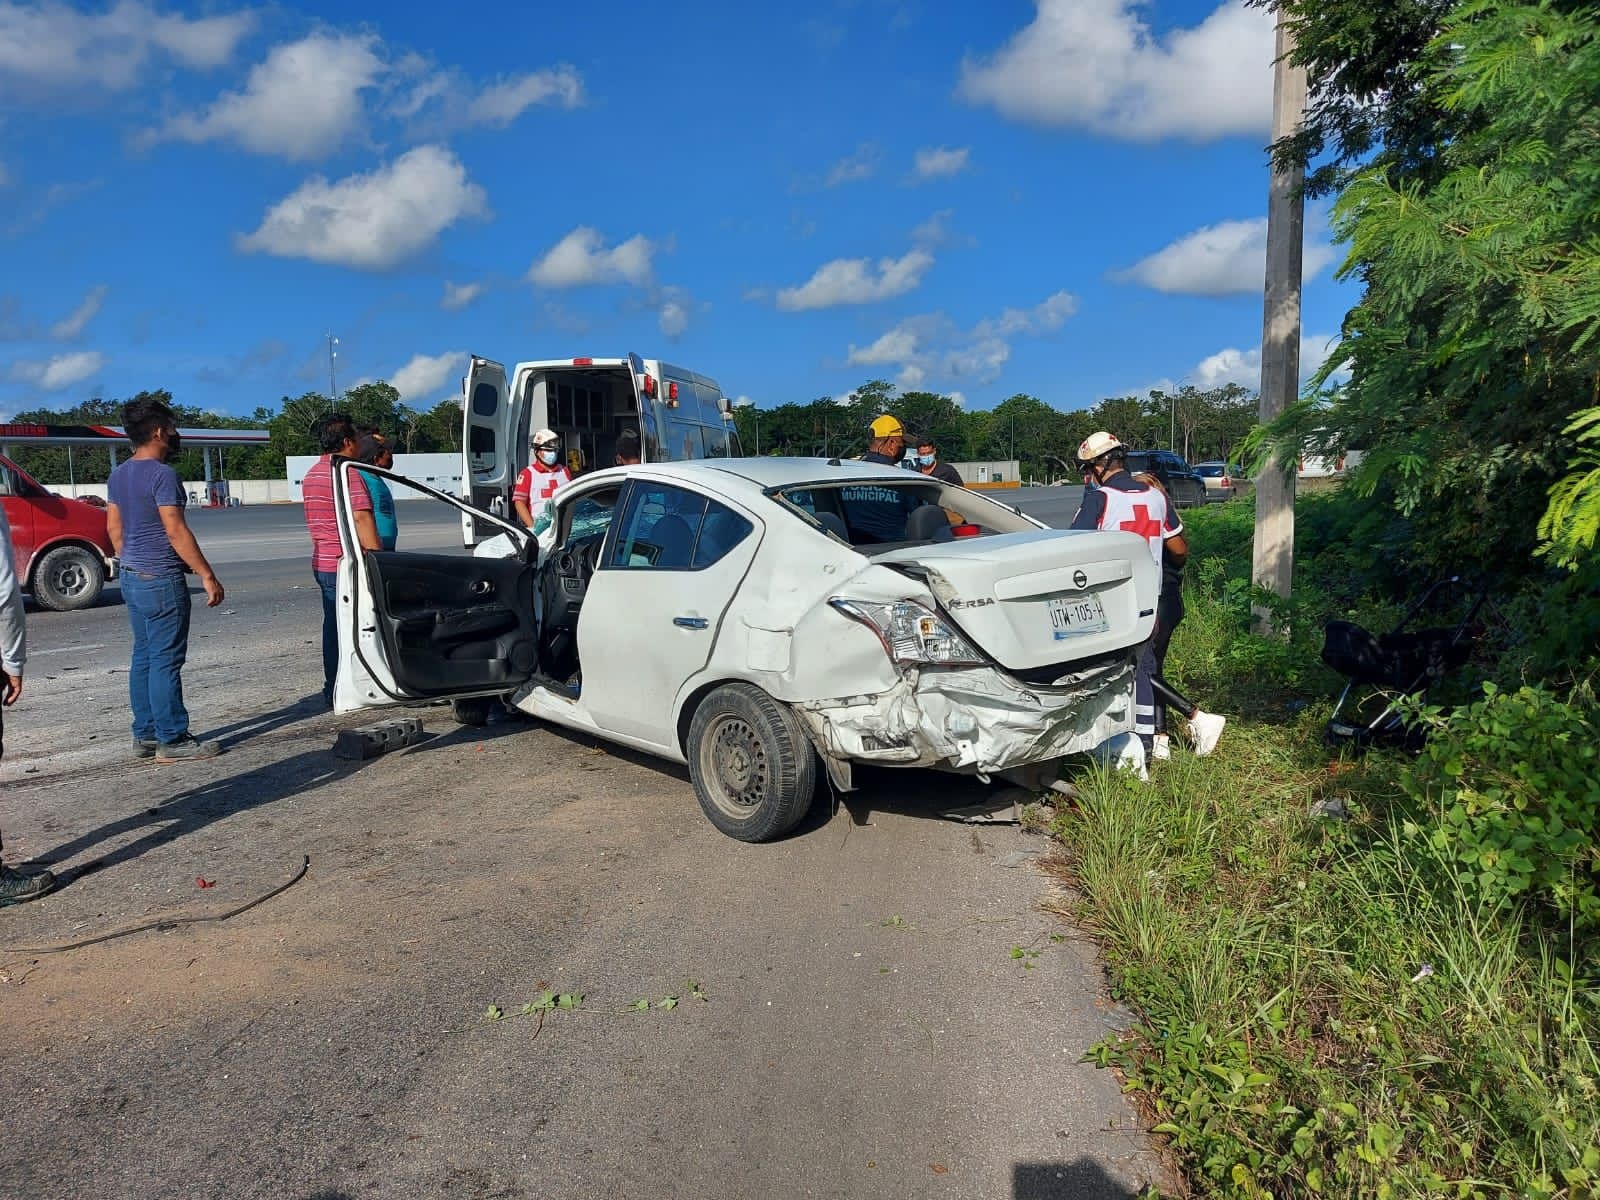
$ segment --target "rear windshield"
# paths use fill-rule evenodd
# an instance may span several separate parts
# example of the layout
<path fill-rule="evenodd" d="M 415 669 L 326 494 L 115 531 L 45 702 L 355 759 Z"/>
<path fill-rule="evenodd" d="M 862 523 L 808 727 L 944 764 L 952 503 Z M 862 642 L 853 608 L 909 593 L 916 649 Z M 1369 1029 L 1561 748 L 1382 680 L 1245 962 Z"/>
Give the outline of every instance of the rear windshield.
<path fill-rule="evenodd" d="M 1015 511 L 961 487 L 924 479 L 909 479 L 905 482 L 880 480 L 800 485 L 772 490 L 769 494 L 785 507 L 845 543 L 868 554 L 903 546 L 951 540 L 958 536 L 977 536 L 1035 530 L 1037 526 Z"/>
<path fill-rule="evenodd" d="M 1201 464 L 1194 469 L 1202 476 L 1210 478 L 1219 477 L 1225 474 L 1224 468 L 1218 464 Z"/>

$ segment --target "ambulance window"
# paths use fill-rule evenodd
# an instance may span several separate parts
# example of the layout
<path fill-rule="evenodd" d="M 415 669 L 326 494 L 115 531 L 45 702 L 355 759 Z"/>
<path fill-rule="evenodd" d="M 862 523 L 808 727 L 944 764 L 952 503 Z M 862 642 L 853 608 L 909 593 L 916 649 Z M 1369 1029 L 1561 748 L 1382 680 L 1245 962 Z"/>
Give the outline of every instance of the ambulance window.
<path fill-rule="evenodd" d="M 474 415 L 484 417 L 491 417 L 496 414 L 498 403 L 498 391 L 493 385 L 486 383 L 480 383 L 473 389 L 472 406 Z"/>

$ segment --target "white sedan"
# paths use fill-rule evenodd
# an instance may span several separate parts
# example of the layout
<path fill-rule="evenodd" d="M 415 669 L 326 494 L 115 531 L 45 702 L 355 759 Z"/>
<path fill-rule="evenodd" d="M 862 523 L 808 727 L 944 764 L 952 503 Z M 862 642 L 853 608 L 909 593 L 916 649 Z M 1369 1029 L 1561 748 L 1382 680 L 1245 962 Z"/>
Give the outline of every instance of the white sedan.
<path fill-rule="evenodd" d="M 700 803 L 718 829 L 749 842 L 777 838 L 805 817 L 822 769 L 840 791 L 851 790 L 853 764 L 939 768 L 1036 784 L 1049 780 L 1059 760 L 1133 728 L 1133 659 L 1153 627 L 1160 576 L 1144 541 L 1133 534 L 1053 530 L 979 493 L 886 467 L 840 460 L 755 458 L 633 466 L 588 474 L 557 492 L 545 547 L 512 525 L 476 514 L 506 534 L 504 558 L 407 551 L 358 553 L 345 491 L 352 463 L 341 463 L 336 496 L 346 553 L 340 567 L 338 712 L 451 699 L 466 707 L 496 696 L 535 717 L 687 765 Z M 465 511 L 469 505 L 397 475 L 392 478 Z"/>

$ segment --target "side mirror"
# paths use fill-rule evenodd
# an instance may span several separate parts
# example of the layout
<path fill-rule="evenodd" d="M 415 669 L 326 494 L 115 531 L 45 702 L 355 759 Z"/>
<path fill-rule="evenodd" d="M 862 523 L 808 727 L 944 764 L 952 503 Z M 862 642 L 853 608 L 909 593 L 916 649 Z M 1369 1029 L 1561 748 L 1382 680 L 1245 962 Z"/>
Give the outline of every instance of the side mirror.
<path fill-rule="evenodd" d="M 718 409 L 724 418 L 729 418 L 732 416 L 733 408 L 732 402 L 727 396 L 719 396 L 717 401 Z"/>

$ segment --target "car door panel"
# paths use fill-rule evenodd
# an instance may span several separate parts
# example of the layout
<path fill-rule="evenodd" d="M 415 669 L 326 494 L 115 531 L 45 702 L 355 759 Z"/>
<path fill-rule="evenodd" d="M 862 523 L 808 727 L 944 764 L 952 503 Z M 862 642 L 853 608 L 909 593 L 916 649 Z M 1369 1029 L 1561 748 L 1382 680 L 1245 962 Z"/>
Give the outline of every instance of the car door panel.
<path fill-rule="evenodd" d="M 395 682 L 407 692 L 424 697 L 519 683 L 531 673 L 536 659 L 533 567 L 518 560 L 397 552 L 368 552 L 365 559 L 379 632 Z"/>
<path fill-rule="evenodd" d="M 340 459 L 335 476 L 335 506 L 344 553 L 337 571 L 336 606 L 340 664 L 335 685 L 335 711 L 344 712 L 429 700 L 512 693 L 533 674 L 537 650 L 537 620 L 534 601 L 536 557 L 529 532 L 490 517 L 495 533 L 504 535 L 513 551 L 508 555 L 361 550 L 349 495 L 351 473 L 357 470 L 389 479 L 460 512 L 470 512 L 469 502 L 382 469 Z"/>
<path fill-rule="evenodd" d="M 622 500 L 604 548 L 604 563 L 590 581 L 578 624 L 583 706 L 601 728 L 639 739 L 678 757 L 674 708 L 683 683 L 705 668 L 720 633 L 723 618 L 755 556 L 763 531 L 758 521 L 718 499 L 693 530 L 685 559 L 678 517 L 665 513 L 646 529 L 629 529 L 635 491 Z M 634 489 L 657 486 L 636 482 Z M 730 516 L 738 525 L 730 532 Z"/>

